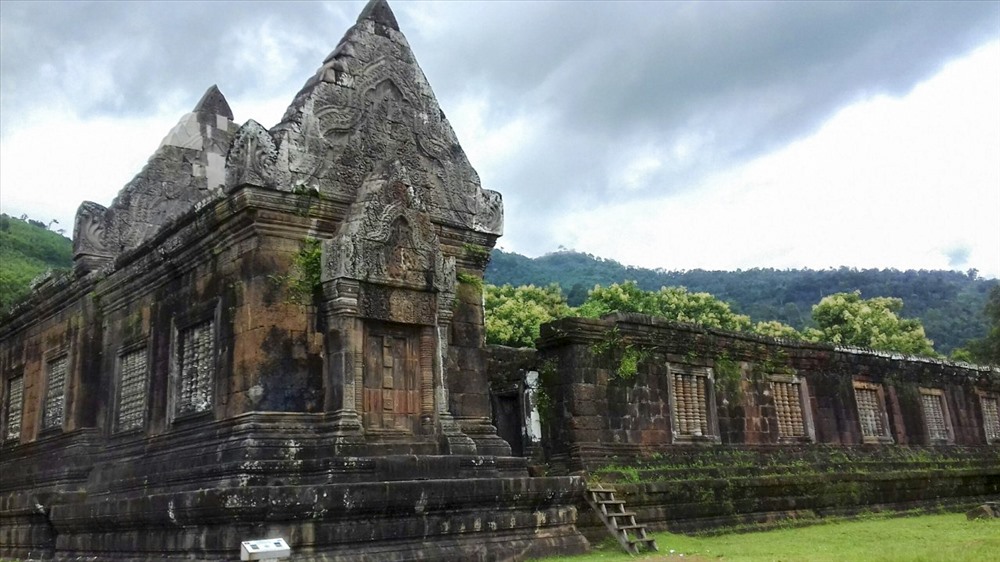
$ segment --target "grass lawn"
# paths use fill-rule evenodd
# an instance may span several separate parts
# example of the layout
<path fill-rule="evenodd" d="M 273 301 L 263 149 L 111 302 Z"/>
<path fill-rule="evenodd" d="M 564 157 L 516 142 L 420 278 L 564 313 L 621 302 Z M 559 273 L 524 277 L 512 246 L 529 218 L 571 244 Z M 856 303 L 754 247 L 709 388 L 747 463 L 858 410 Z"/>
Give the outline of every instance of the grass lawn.
<path fill-rule="evenodd" d="M 546 561 L 564 560 L 577 562 L 594 561 L 660 560 L 701 562 L 714 561 L 750 562 L 805 561 L 829 562 L 864 561 L 880 562 L 901 561 L 1000 562 L 1000 519 L 968 521 L 963 513 L 894 518 L 871 517 L 858 520 L 834 522 L 805 527 L 781 529 L 761 532 L 699 537 L 692 537 L 667 533 L 656 533 L 659 552 L 631 558 L 609 540 L 590 554 L 572 557 L 545 558 Z"/>

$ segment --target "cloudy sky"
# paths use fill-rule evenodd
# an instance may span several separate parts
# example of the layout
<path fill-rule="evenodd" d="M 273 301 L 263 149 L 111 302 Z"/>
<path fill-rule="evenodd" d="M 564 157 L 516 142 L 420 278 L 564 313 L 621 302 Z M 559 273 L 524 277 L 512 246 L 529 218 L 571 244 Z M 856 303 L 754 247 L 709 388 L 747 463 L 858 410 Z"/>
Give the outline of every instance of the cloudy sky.
<path fill-rule="evenodd" d="M 978 269 L 983 276 L 1000 277 L 1000 2 L 835 3 L 831 2 L 397 2 L 391 3 L 402 28 L 485 187 L 501 191 L 506 205 L 506 234 L 497 245 L 532 257 L 564 247 L 647 267 L 694 269 L 868 267 Z M 4 2 L 0 2 L 0 207 L 5 213 L 50 221 L 70 232 L 76 207 L 85 199 L 107 204 L 140 168 L 181 114 L 191 110 L 208 85 L 219 84 L 240 123 L 252 117 L 270 127 L 359 14 L 364 2 Z"/>

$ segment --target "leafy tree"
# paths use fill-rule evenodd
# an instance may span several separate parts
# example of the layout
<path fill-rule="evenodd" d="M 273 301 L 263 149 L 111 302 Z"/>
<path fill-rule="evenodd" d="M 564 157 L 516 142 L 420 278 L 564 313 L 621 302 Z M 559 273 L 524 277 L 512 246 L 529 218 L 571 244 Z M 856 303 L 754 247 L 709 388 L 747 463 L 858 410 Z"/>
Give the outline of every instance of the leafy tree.
<path fill-rule="evenodd" d="M 769 321 L 757 322 L 751 330 L 755 333 L 774 338 L 791 339 L 800 340 L 805 338 L 803 334 L 791 326 L 777 321 L 773 320 Z"/>
<path fill-rule="evenodd" d="M 533 285 L 514 287 L 510 285 L 497 286 L 486 284 L 484 288 L 486 337 L 487 343 L 521 347 L 531 347 L 539 336 L 541 324 L 569 315 L 571 311 L 564 298 L 558 285 L 552 284 L 546 287 L 537 287 Z"/>
<path fill-rule="evenodd" d="M 862 300 L 859 290 L 848 293 L 839 293 L 827 296 L 814 306 L 812 315 L 817 328 L 807 329 L 806 337 L 815 341 L 825 341 L 837 344 L 866 347 L 878 350 L 891 351 L 920 355 L 936 355 L 932 343 L 926 336 L 919 320 L 900 318 L 899 313 L 903 307 L 903 301 L 897 298 L 877 297 Z"/>
<path fill-rule="evenodd" d="M 990 291 L 984 310 L 985 315 L 990 323 L 989 329 L 985 337 L 970 341 L 966 346 L 957 349 L 950 355 L 953 359 L 986 364 L 1000 365 L 1000 285 L 996 285 Z"/>
<path fill-rule="evenodd" d="M 613 312 L 633 312 L 660 316 L 672 320 L 737 331 L 749 331 L 751 323 L 749 317 L 734 313 L 728 304 L 707 293 L 693 293 L 682 287 L 662 287 L 657 291 L 643 291 L 635 281 L 627 281 L 621 284 L 612 284 L 606 287 L 598 286 L 591 290 L 586 300 L 576 311 L 580 316 L 597 317 Z"/>

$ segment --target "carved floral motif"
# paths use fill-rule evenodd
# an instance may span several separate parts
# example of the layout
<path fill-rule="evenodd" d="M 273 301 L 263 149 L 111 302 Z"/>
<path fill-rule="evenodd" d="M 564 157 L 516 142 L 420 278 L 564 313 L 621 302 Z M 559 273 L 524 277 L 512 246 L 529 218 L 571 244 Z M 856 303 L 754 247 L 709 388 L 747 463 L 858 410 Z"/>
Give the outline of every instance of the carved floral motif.
<path fill-rule="evenodd" d="M 226 158 L 226 189 L 230 190 L 243 185 L 250 185 L 262 187 L 273 187 L 277 184 L 276 177 L 276 167 L 278 159 L 278 152 L 276 144 L 270 134 L 264 127 L 254 120 L 248 120 L 237 132 Z"/>

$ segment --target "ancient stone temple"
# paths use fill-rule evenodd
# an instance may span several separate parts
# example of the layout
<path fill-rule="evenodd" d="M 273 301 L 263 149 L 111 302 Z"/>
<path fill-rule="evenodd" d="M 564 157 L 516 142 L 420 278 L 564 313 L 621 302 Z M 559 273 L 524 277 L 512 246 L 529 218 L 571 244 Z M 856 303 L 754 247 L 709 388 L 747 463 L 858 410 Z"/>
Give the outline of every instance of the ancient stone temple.
<path fill-rule="evenodd" d="M 108 207 L 85 201 L 77 213 L 73 275 L 50 278 L 4 320 L 0 332 L 3 413 L 0 497 L 0 557 L 145 560 L 238 558 L 241 540 L 279 536 L 289 541 L 298 560 L 502 559 L 587 548 L 574 524 L 580 482 L 567 477 L 528 478 L 525 458 L 515 458 L 492 424 L 485 363 L 481 280 L 490 250 L 503 230 L 500 194 L 483 189 L 385 1 L 373 0 L 293 100 L 281 122 L 269 131 L 252 120 L 238 126 L 222 93 L 214 86 L 172 129 L 147 164 Z"/>
<path fill-rule="evenodd" d="M 485 346 L 481 278 L 504 222 L 500 194 L 482 188 L 385 1 L 372 0 L 270 130 L 251 120 L 239 126 L 222 94 L 214 85 L 168 134 L 146 165 L 109 206 L 84 201 L 76 217 L 73 272 L 48 277 L 23 301 L 0 317 L 0 559 L 125 560 L 239 560 L 241 541 L 281 537 L 289 543 L 292 560 L 511 560 L 584 551 L 604 536 L 584 490 L 613 483 L 642 526 L 680 530 L 852 514 L 865 509 L 964 508 L 1000 496 L 1000 369 L 718 331 L 637 315 L 563 319 L 544 326 L 536 350 Z"/>

